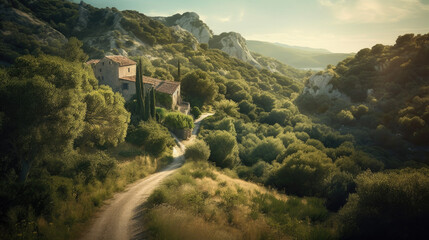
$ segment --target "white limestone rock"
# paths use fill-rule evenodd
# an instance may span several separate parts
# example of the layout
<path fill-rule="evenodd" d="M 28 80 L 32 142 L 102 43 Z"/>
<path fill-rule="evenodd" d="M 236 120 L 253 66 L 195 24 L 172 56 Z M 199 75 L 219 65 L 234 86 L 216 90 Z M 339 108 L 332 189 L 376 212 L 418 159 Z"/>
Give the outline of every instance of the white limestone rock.
<path fill-rule="evenodd" d="M 211 31 L 206 24 L 205 24 L 199 19 L 199 15 L 193 12 L 188 12 L 183 14 L 181 18 L 177 19 L 175 23 L 181 27 L 181 28 L 185 29 L 194 35 L 199 42 L 202 43 L 208 43 L 210 39 L 213 35 Z"/>
<path fill-rule="evenodd" d="M 194 12 L 187 12 L 183 14 L 176 14 L 172 16 L 168 17 L 152 17 L 155 19 L 162 22 L 164 24 L 171 27 L 177 25 L 191 33 L 198 41 L 200 43 L 208 43 L 212 37 L 213 33 L 210 29 L 204 22 L 200 20 L 200 18 L 198 14 Z"/>
<path fill-rule="evenodd" d="M 258 68 L 262 68 L 260 64 L 254 59 L 249 50 L 246 43 L 245 39 L 238 33 L 232 32 L 227 33 L 223 33 L 220 35 L 214 36 L 209 42 L 210 48 L 216 48 L 221 50 L 231 56 L 253 65 Z"/>
<path fill-rule="evenodd" d="M 332 99 L 342 99 L 346 101 L 350 101 L 349 97 L 343 94 L 336 89 L 333 89 L 333 85 L 330 83 L 333 77 L 332 73 L 326 72 L 322 74 L 316 74 L 310 77 L 310 78 L 307 85 L 306 86 L 303 91 L 304 94 L 310 94 L 314 96 L 325 95 L 331 98 Z"/>

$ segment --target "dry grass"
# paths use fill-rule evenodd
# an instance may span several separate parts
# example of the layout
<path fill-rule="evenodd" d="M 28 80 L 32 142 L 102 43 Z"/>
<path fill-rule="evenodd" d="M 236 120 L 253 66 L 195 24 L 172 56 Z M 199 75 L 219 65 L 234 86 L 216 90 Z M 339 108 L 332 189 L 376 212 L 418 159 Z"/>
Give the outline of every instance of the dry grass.
<path fill-rule="evenodd" d="M 289 239 L 290 237 L 270 225 L 267 218 L 260 214 L 254 214 L 252 199 L 259 194 L 270 194 L 283 201 L 287 200 L 286 196 L 258 185 L 224 175 L 208 164 L 196 162 L 187 164 L 177 173 L 165 182 L 163 187 L 157 190 L 156 194 L 163 196 L 155 200 L 150 198 L 148 202 L 149 209 L 145 219 L 145 224 L 154 239 L 279 239 Z"/>

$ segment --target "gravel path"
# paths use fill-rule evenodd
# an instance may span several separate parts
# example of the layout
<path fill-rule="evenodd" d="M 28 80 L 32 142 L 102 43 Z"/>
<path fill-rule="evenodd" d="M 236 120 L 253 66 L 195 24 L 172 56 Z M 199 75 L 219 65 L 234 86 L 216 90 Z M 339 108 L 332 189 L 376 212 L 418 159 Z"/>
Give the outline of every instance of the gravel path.
<path fill-rule="evenodd" d="M 184 157 L 185 145 L 176 138 L 176 145 L 173 150 L 174 161 L 164 169 L 143 179 L 141 179 L 127 187 L 127 189 L 123 192 L 115 194 L 113 198 L 109 200 L 105 204 L 96 215 L 90 225 L 91 225 L 80 240 L 111 240 L 144 239 L 141 221 L 141 214 L 140 207 L 157 187 L 161 184 L 164 179 L 176 171 L 184 162 Z M 206 117 L 213 114 L 203 114 L 200 118 L 196 120 L 192 138 L 184 142 L 187 145 L 193 142 L 200 126 L 201 121 Z"/>

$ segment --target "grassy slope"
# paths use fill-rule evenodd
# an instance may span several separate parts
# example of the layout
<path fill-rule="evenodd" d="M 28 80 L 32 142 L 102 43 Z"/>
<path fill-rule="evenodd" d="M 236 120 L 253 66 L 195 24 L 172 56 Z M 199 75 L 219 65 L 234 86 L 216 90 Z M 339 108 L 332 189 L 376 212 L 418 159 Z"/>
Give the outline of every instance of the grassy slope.
<path fill-rule="evenodd" d="M 283 63 L 296 67 L 300 68 L 311 67 L 325 67 L 329 64 L 336 64 L 340 61 L 352 55 L 353 54 L 339 53 L 322 53 L 317 50 L 315 51 L 300 49 L 283 47 L 276 44 L 265 42 L 248 40 L 247 45 L 250 50 L 257 53 L 274 58 L 278 60 Z"/>
<path fill-rule="evenodd" d="M 319 221 L 328 220 L 328 211 L 324 208 L 322 199 L 312 198 L 299 198 L 285 195 L 258 185 L 238 179 L 234 175 L 231 170 L 220 170 L 205 162 L 190 162 L 185 165 L 150 196 L 146 205 L 144 224 L 148 231 L 150 237 L 156 239 L 294 239 L 307 239 L 332 236 L 333 229 L 320 225 Z"/>

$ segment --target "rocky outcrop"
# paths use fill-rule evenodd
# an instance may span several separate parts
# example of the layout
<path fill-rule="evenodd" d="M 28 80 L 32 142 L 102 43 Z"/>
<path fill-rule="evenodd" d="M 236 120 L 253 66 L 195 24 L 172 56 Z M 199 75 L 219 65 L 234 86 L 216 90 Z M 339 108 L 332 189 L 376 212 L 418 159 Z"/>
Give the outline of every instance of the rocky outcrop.
<path fill-rule="evenodd" d="M 172 16 L 168 17 L 153 17 L 168 26 L 175 26 L 177 25 L 191 33 L 200 43 L 208 43 L 212 37 L 213 33 L 207 25 L 202 21 L 200 19 L 198 14 L 194 12 L 187 12 L 183 14 L 176 14 Z"/>
<path fill-rule="evenodd" d="M 319 73 L 314 75 L 309 79 L 308 83 L 304 89 L 302 94 L 309 94 L 314 96 L 325 95 L 331 98 L 332 99 L 342 99 L 346 101 L 350 101 L 349 97 L 343 94 L 336 89 L 333 89 L 333 85 L 330 83 L 334 76 L 330 73 L 328 72 L 324 72 L 326 73 Z"/>
<path fill-rule="evenodd" d="M 67 40 L 64 35 L 47 24 L 34 17 L 31 15 L 14 8 L 10 8 L 2 7 L 0 10 L 0 18 L 1 22 L 5 23 L 4 28 L 0 30 L 0 35 L 4 35 L 6 36 L 12 32 L 18 29 L 25 30 L 28 38 L 36 39 L 41 45 L 49 45 L 57 43 L 63 44 L 67 42 Z"/>
<path fill-rule="evenodd" d="M 173 31 L 172 32 L 173 37 L 175 38 L 177 42 L 182 43 L 184 43 L 190 45 L 193 49 L 195 52 L 197 49 L 199 41 L 191 34 L 189 32 L 178 25 L 171 27 Z"/>
<path fill-rule="evenodd" d="M 252 56 L 250 52 L 247 47 L 246 41 L 239 33 L 231 32 L 228 33 L 223 33 L 220 35 L 214 36 L 209 42 L 210 48 L 214 48 L 219 49 L 231 56 L 253 65 L 261 69 L 261 66 Z"/>
<path fill-rule="evenodd" d="M 81 31 L 87 27 L 89 20 L 89 12 L 87 8 L 87 4 L 82 1 L 79 5 L 79 11 L 78 13 L 79 15 L 77 23 L 74 29 L 76 31 Z"/>

